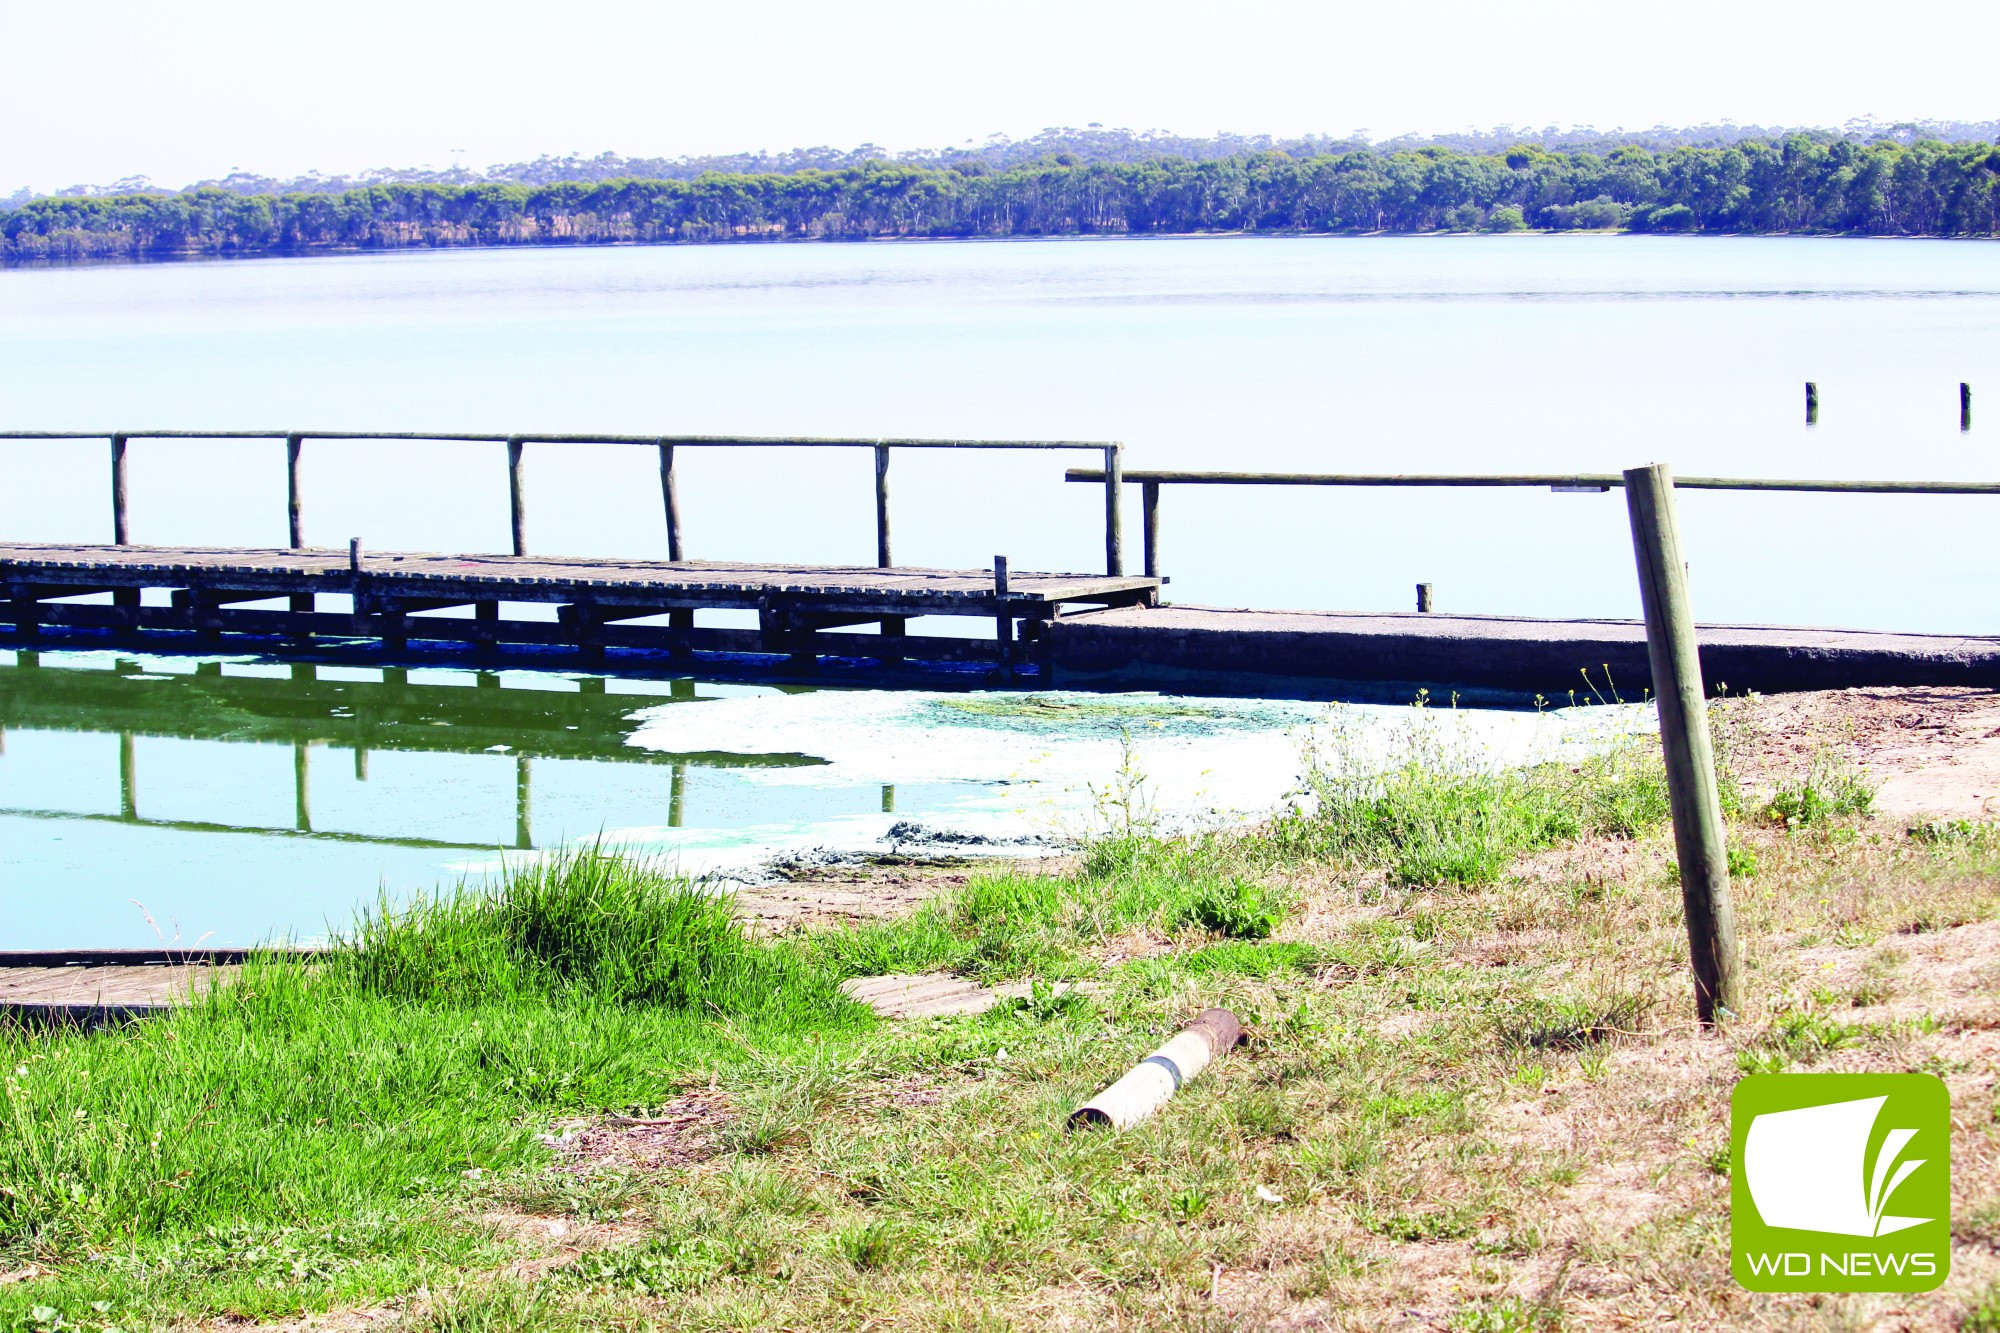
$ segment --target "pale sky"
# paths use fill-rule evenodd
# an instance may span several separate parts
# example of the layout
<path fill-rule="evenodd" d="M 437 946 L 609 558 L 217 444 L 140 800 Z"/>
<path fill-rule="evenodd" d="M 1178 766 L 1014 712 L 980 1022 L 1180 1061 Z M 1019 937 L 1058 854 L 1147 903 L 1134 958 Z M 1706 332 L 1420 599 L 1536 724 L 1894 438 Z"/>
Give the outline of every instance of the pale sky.
<path fill-rule="evenodd" d="M 1090 124 L 1185 133 L 1435 133 L 1508 124 L 1639 128 L 1712 122 L 1836 125 L 1856 116 L 1982 120 L 2000 117 L 1992 53 L 2000 44 L 2000 3 L 1945 0 L 1916 9 L 1775 0 L 1687 0 L 1673 5 L 1435 0 L 1420 5 L 1311 0 L 1100 2 L 1096 0 L 842 0 L 680 3 L 676 0 L 351 0 L 333 7 L 226 0 L 0 0 L 0 194 L 144 174 L 166 187 L 239 169 L 277 175 L 461 163 L 474 168 L 567 152 L 662 156 L 874 142 L 895 150 Z"/>

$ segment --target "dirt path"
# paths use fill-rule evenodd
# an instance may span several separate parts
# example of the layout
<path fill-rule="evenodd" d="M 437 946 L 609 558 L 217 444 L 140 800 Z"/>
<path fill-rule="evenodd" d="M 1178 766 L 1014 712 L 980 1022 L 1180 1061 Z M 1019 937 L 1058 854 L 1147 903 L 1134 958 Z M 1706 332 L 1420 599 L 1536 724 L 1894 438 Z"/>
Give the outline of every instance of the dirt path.
<path fill-rule="evenodd" d="M 1876 787 L 1875 811 L 1893 819 L 1937 818 L 1987 820 L 2000 817 L 2000 691 L 1941 688 L 1873 688 L 1762 697 L 1730 703 L 1724 713 L 1737 712 L 1744 722 L 1738 765 L 1753 784 L 1806 768 L 1817 755 L 1832 749 L 1857 764 Z"/>

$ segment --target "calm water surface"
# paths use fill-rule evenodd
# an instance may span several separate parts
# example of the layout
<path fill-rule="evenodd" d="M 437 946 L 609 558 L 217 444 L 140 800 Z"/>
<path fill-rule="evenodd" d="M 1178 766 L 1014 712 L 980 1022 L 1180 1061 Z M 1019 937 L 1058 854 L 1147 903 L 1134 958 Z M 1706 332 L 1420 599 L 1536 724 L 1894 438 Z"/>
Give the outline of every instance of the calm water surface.
<path fill-rule="evenodd" d="M 1575 236 L 1134 240 L 516 250 L 0 272 L 0 417 L 17 428 L 188 425 L 1124 439 L 1133 466 L 1356 470 L 1609 470 L 1661 459 L 1690 474 L 1988 479 L 2000 454 L 2000 246 L 1985 242 Z M 1635 615 L 1636 594 L 1618 494 L 1170 492 L 1165 507 L 1165 563 L 1179 601 L 1398 610 L 1429 580 L 1443 610 L 1578 615 Z M 1701 495 L 1683 499 L 1700 614 L 1715 620 L 1995 632 L 1993 502 L 1981 499 Z M 1064 457 L 907 457 L 896 460 L 897 551 L 908 563 L 981 564 L 1003 551 L 1020 567 L 1091 569 L 1101 557 L 1095 495 L 1060 480 Z M 307 451 L 308 539 L 333 546 L 357 534 L 373 549 L 499 549 L 507 540 L 504 471 L 498 446 L 322 445 Z M 683 507 L 696 557 L 863 561 L 873 558 L 869 459 L 792 452 L 754 457 L 710 451 L 684 462 Z M 135 539 L 276 544 L 285 537 L 280 444 L 134 446 Z M 530 450 L 531 543 L 547 553 L 658 554 L 664 541 L 650 454 L 637 448 L 544 446 Z M 0 532 L 34 539 L 106 535 L 103 444 L 0 447 Z M 1981 423 L 1959 434 L 1956 384 L 1980 391 Z M 1822 424 L 1803 426 L 1802 382 L 1821 384 Z"/>
<path fill-rule="evenodd" d="M 1610 470 L 1661 459 L 1687 474 L 1992 479 L 2000 449 L 2000 247 L 1986 242 L 1596 237 L 1138 240 L 496 251 L 0 272 L 0 418 L 9 428 L 282 427 L 1124 439 L 1131 466 L 1317 470 Z M 1034 721 L 943 714 L 933 698 L 508 673 L 293 670 L 260 662 L 45 654 L 37 667 L 0 652 L 0 947 L 149 943 L 141 901 L 166 933 L 238 942 L 345 921 L 357 902 L 488 870 L 499 853 L 613 832 L 725 870 L 789 849 L 878 846 L 898 819 L 1011 834 L 1055 828 L 1119 763 L 1116 736 L 1078 712 Z M 1168 492 L 1164 560 L 1176 601 L 1397 610 L 1428 580 L 1443 610 L 1629 617 L 1638 606 L 1619 494 L 1220 490 Z M 1708 620 L 2000 633 L 1993 500 L 1694 495 L 1681 499 L 1699 614 Z M 895 464 L 896 550 L 909 563 L 1091 570 L 1102 556 L 1098 492 L 1060 480 L 1067 457 L 902 455 Z M 308 445 L 307 539 L 388 549 L 504 549 L 505 468 L 497 445 Z M 869 562 L 873 553 L 870 459 L 798 450 L 685 457 L 681 493 L 691 554 L 706 558 Z M 133 535 L 139 541 L 282 545 L 286 528 L 281 444 L 134 444 Z M 664 545 L 652 455 L 634 448 L 535 446 L 529 450 L 530 544 L 548 553 L 660 555 Z M 1251 810 L 1280 796 L 1295 772 L 1290 706 L 1215 703 L 1156 762 L 1181 802 Z M 109 538 L 103 444 L 0 444 L 0 535 L 37 540 Z M 1958 381 L 1980 393 L 1975 430 L 1958 431 Z M 1804 380 L 1821 384 L 1821 424 L 1802 425 Z"/>

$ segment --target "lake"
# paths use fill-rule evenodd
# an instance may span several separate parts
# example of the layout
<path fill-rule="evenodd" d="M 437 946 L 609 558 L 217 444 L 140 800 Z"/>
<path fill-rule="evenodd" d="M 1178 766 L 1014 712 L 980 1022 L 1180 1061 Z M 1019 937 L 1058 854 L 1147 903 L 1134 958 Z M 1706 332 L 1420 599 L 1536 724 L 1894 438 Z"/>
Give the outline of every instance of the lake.
<path fill-rule="evenodd" d="M 0 416 L 11 428 L 278 427 L 1123 439 L 1130 467 L 1388 471 L 1601 471 L 1661 460 L 1688 474 L 1991 479 L 2000 423 L 2000 246 L 1990 242 L 1575 235 L 1393 238 L 1230 238 L 493 250 L 0 272 Z M 1417 581 L 1434 583 L 1440 611 L 1636 616 L 1631 556 L 1617 493 L 1173 490 L 1164 501 L 1164 563 L 1176 601 L 1346 609 L 1405 609 Z M 1683 497 L 1698 613 L 1711 620 L 1989 633 L 2000 629 L 1990 500 L 1980 497 L 1708 495 Z M 905 563 L 1094 570 L 1102 558 L 1099 495 L 1060 476 L 1084 455 L 907 455 L 895 461 L 897 554 Z M 307 540 L 388 549 L 503 549 L 507 542 L 505 468 L 499 445 L 321 444 L 306 449 Z M 685 452 L 680 488 L 691 556 L 872 563 L 871 463 L 865 451 Z M 286 536 L 281 443 L 133 445 L 134 540 L 282 544 Z M 665 546 L 651 453 L 620 446 L 529 447 L 532 548 L 545 553 L 647 555 Z M 0 531 L 24 539 L 106 538 L 105 446 L 0 444 Z M 1957 430 L 1961 379 L 1990 403 L 1969 435 Z M 1803 425 L 1803 382 L 1820 383 L 1821 423 Z"/>
<path fill-rule="evenodd" d="M 1232 238 L 468 251 L 0 272 L 0 418 L 9 429 L 308 428 L 1122 439 L 1130 467 L 1379 471 L 1605 471 L 1660 459 L 1689 474 L 1990 480 L 2000 415 L 2000 246 L 1985 242 L 1531 235 L 1527 237 Z M 1033 708 L 1009 696 L 800 691 L 689 680 L 288 666 L 257 660 L 0 653 L 0 946 L 146 945 L 159 933 L 218 943 L 320 933 L 368 899 L 484 873 L 499 855 L 605 834 L 661 850 L 691 868 L 747 876 L 772 856 L 887 850 L 897 825 L 982 839 L 982 851 L 1041 850 L 1085 824 L 1122 763 L 1121 730 L 1140 735 L 1165 802 L 1183 815 L 1267 810 L 1293 783 L 1305 704 L 1134 697 L 1111 710 Z M 1168 492 L 1162 561 L 1178 602 L 1400 610 L 1430 581 L 1440 610 L 1573 616 L 1638 614 L 1619 494 L 1222 490 Z M 1985 633 L 2000 632 L 1991 500 L 1981 498 L 1692 495 L 1680 501 L 1698 612 L 1705 620 Z M 1101 493 L 1060 479 L 1078 456 L 903 454 L 895 462 L 897 556 L 914 564 L 1093 570 L 1101 559 Z M 308 444 L 307 540 L 380 549 L 505 549 L 507 475 L 498 445 Z M 872 462 L 865 451 L 684 452 L 680 501 L 694 558 L 872 562 Z M 270 442 L 132 445 L 133 539 L 142 543 L 284 544 L 284 449 Z M 663 555 L 654 458 L 621 446 L 529 446 L 530 540 L 548 554 Z M 27 540 L 108 540 L 104 445 L 0 443 L 0 533 Z M 1538 745 L 1535 719 L 1468 715 L 1462 725 L 1517 757 Z M 1992 406 L 1960 433 L 1958 382 Z M 1820 424 L 1802 423 L 1805 380 L 1821 385 Z"/>
<path fill-rule="evenodd" d="M 762 882 L 774 860 L 807 867 L 865 856 L 1044 855 L 1136 817 L 1165 830 L 1231 822 L 1267 813 L 1299 788 L 1303 744 L 1332 725 L 1326 706 L 1277 700 L 1179 699 L 1150 695 L 842 690 L 515 671 L 356 667 L 84 651 L 0 653 L 0 948 L 146 947 L 169 942 L 241 946 L 273 938 L 317 939 L 348 924 L 357 906 L 481 878 L 510 859 L 597 838 L 724 882 Z M 1435 710 L 1425 716 L 1493 762 L 1516 762 L 1600 742 L 1639 721 L 1630 707 L 1548 714 Z M 1415 722 L 1411 708 L 1352 705 L 1338 716 L 1347 733 L 1381 745 Z"/>

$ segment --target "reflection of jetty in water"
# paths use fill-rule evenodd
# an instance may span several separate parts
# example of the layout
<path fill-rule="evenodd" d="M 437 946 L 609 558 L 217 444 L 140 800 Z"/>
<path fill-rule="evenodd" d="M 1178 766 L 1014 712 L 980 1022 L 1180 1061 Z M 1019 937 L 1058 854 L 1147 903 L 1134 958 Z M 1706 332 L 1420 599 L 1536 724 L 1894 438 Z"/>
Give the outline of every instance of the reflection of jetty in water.
<path fill-rule="evenodd" d="M 350 750 L 355 780 L 367 781 L 370 752 L 490 754 L 515 766 L 515 848 L 533 848 L 533 761 L 540 758 L 661 766 L 669 770 L 667 825 L 681 828 L 689 770 L 818 766 L 825 761 L 805 754 L 669 753 L 628 745 L 639 711 L 663 704 L 700 702 L 695 681 L 621 682 L 616 693 L 599 677 L 576 678 L 574 691 L 549 687 L 563 678 L 538 676 L 533 687 L 509 686 L 501 673 L 419 670 L 414 682 L 408 669 L 243 666 L 229 672 L 217 661 L 199 661 L 192 671 L 159 672 L 123 658 L 108 666 L 44 666 L 38 653 L 20 652 L 15 666 L 0 665 L 0 755 L 7 730 L 119 735 L 119 810 L 117 814 L 11 807 L 0 814 L 37 819 L 110 822 L 195 833 L 237 833 L 442 850 L 491 850 L 495 844 L 316 829 L 311 809 L 312 747 L 323 746 Z M 149 819 L 140 813 L 141 780 L 135 742 L 140 736 L 291 746 L 295 818 L 291 827 L 180 819 Z M 881 808 L 894 810 L 894 787 L 884 786 Z M 227 805 L 233 793 L 220 789 L 216 797 Z"/>

